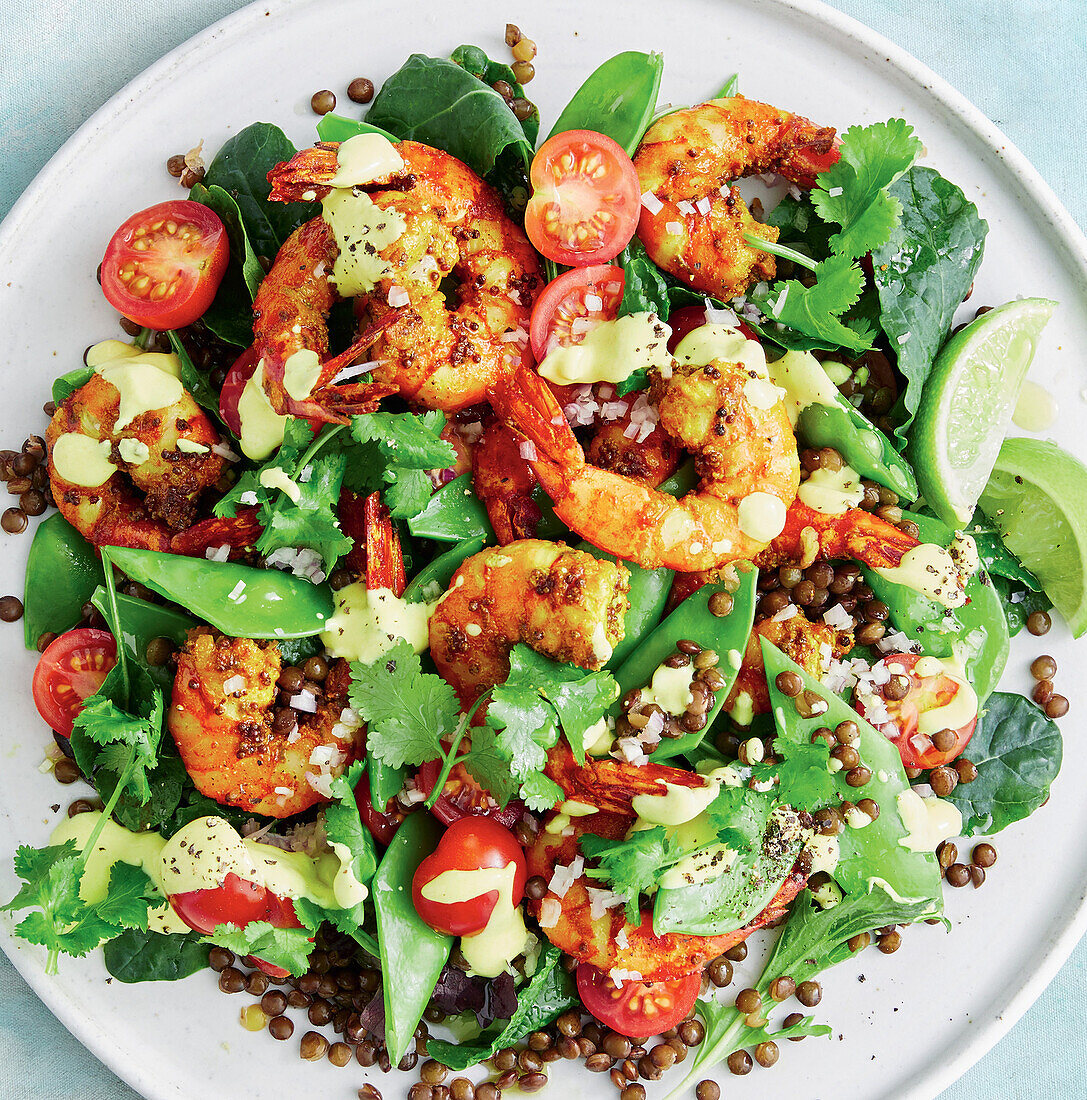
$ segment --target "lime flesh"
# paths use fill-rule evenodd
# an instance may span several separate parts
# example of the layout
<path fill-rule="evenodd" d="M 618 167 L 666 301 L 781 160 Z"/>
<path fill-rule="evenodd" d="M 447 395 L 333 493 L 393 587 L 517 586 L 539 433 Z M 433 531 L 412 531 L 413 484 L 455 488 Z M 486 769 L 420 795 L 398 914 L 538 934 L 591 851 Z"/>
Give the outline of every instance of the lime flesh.
<path fill-rule="evenodd" d="M 910 453 L 923 497 L 947 525 L 961 528 L 969 519 L 992 470 L 1040 336 L 1057 303 L 1044 299 L 1033 298 L 1013 301 L 985 313 L 948 341 L 937 357 L 925 385 L 915 421 L 910 430 Z"/>
<path fill-rule="evenodd" d="M 999 451 L 992 474 L 980 498 L 979 505 L 1000 532 L 1007 547 L 1037 576 L 1045 591 L 1076 637 L 1087 631 L 1087 515 L 1083 506 L 1087 503 L 1087 466 L 1051 442 L 1026 438 L 1006 439 Z"/>

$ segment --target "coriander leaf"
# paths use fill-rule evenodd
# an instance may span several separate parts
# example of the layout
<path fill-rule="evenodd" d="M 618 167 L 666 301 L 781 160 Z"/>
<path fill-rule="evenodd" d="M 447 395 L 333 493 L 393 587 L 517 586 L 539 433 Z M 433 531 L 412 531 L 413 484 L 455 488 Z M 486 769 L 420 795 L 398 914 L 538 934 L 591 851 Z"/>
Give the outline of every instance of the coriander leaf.
<path fill-rule="evenodd" d="M 161 904 L 162 898 L 143 869 L 124 862 L 115 862 L 111 869 L 106 896 L 93 906 L 97 916 L 116 928 L 133 929 L 147 929 L 149 906 Z"/>
<path fill-rule="evenodd" d="M 535 772 L 543 771 L 547 758 L 546 750 L 558 742 L 558 727 L 553 710 L 537 691 L 527 687 L 511 687 L 507 684 L 494 687 L 486 722 L 497 731 L 497 745 L 506 754 L 512 774 L 519 779 L 524 779 Z"/>
<path fill-rule="evenodd" d="M 375 442 L 385 457 L 405 467 L 422 470 L 446 468 L 455 462 L 456 456 L 453 446 L 439 437 L 445 425 L 445 416 L 439 411 L 429 411 L 423 414 L 378 412 L 352 417 L 351 434 L 358 443 Z"/>
<path fill-rule="evenodd" d="M 294 975 L 303 974 L 308 968 L 308 959 L 315 947 L 311 939 L 312 932 L 306 928 L 278 928 L 265 921 L 252 921 L 241 928 L 231 924 L 218 925 L 202 942 L 227 948 L 239 955 L 250 955 L 284 969 Z"/>
<path fill-rule="evenodd" d="M 343 845 L 351 852 L 351 869 L 357 881 L 364 884 L 371 879 L 376 868 L 376 859 L 372 834 L 362 823 L 354 791 L 365 768 L 365 761 L 354 761 L 347 772 L 335 778 L 330 785 L 334 801 L 325 807 L 325 828 L 329 843 Z"/>
<path fill-rule="evenodd" d="M 871 348 L 875 333 L 866 322 L 861 321 L 851 328 L 837 319 L 860 299 L 864 272 L 845 256 L 833 256 L 817 265 L 815 272 L 816 284 L 809 288 L 796 280 L 778 281 L 768 295 L 751 298 L 767 316 L 800 333 L 833 347 L 841 346 L 857 354 Z"/>
<path fill-rule="evenodd" d="M 824 222 L 835 222 L 843 228 L 828 241 L 832 251 L 851 258 L 860 257 L 885 243 L 895 228 L 901 209 L 901 202 L 886 190 L 911 166 L 922 150 L 921 143 L 909 125 L 899 118 L 865 127 L 852 126 L 842 135 L 839 160 L 817 178 L 818 188 L 811 193 L 812 204 Z"/>
<path fill-rule="evenodd" d="M 781 802 L 796 809 L 809 811 L 827 806 L 833 801 L 837 788 L 835 777 L 829 770 L 829 748 L 824 740 L 806 744 L 779 737 L 774 740 L 774 751 L 783 761 L 772 769 L 778 780 L 777 795 Z"/>
<path fill-rule="evenodd" d="M 1064 753 L 1060 730 L 1034 703 L 1019 694 L 994 692 L 983 707 L 969 745 L 969 757 L 979 773 L 971 784 L 960 784 L 948 798 L 962 811 L 965 835 L 997 833 L 1008 825 L 1032 814 L 1048 797 L 1050 786 L 1059 773 Z"/>
<path fill-rule="evenodd" d="M 421 513 L 429 501 L 433 492 L 433 485 L 424 470 L 406 467 L 393 464 L 385 469 L 382 477 L 386 487 L 383 493 L 383 500 L 389 508 L 392 518 L 409 519 Z"/>
<path fill-rule="evenodd" d="M 779 242 L 790 246 L 814 259 L 825 258 L 829 253 L 830 227 L 816 214 L 809 193 L 799 198 L 787 195 L 767 215 L 766 224 L 779 228 Z"/>
<path fill-rule="evenodd" d="M 563 789 L 544 774 L 540 773 L 535 773 L 525 778 L 521 786 L 520 795 L 530 809 L 541 812 L 555 808 L 565 797 Z"/>
<path fill-rule="evenodd" d="M 472 742 L 470 751 L 460 759 L 472 776 L 504 806 L 519 793 L 520 783 L 511 775 L 508 757 L 503 749 L 499 747 L 495 730 L 487 724 L 472 729 Z"/>
<path fill-rule="evenodd" d="M 586 870 L 589 877 L 609 880 L 614 891 L 627 894 L 626 912 L 628 921 L 639 922 L 639 895 L 655 886 L 662 871 L 675 860 L 681 849 L 680 842 L 661 825 L 639 830 L 626 839 L 610 840 L 587 832 L 581 836 L 581 848 L 586 857 L 597 859 L 600 866 Z"/>
<path fill-rule="evenodd" d="M 901 208 L 901 221 L 889 238 L 872 252 L 873 273 L 880 304 L 880 323 L 897 358 L 897 365 L 907 385 L 892 416 L 901 439 L 915 412 L 934 360 L 953 322 L 954 314 L 969 291 L 983 256 L 987 225 L 960 189 L 929 167 L 914 167 L 890 188 L 890 196 Z"/>
<path fill-rule="evenodd" d="M 400 640 L 390 651 L 371 663 L 353 662 L 351 666 L 352 682 L 350 693 L 351 704 L 368 724 L 368 752 L 392 767 L 408 764 L 416 765 L 443 757 L 442 739 L 456 727 L 459 705 L 454 689 L 437 675 L 422 673 L 420 660 L 406 641 Z"/>

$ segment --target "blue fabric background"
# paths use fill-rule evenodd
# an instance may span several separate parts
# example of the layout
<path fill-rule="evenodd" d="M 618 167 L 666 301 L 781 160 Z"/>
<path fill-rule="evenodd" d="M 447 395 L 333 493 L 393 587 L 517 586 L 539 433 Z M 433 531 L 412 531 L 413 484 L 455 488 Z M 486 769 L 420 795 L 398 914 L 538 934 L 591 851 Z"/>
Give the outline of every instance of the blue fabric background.
<path fill-rule="evenodd" d="M 1087 189 L 1081 172 L 1087 114 L 1082 98 L 1087 69 L 1087 10 L 1080 0 L 831 0 L 832 5 L 878 30 L 922 60 L 961 91 L 1002 128 L 1037 167 L 1081 226 L 1087 229 Z M 4 44 L 0 83 L 0 215 L 4 215 L 41 167 L 80 123 L 134 75 L 195 33 L 242 6 L 246 0 L 196 0 L 150 5 L 130 0 L 9 0 L 0 6 L 0 39 Z M 1062 1100 L 1087 1096 L 1087 1000 L 1087 943 L 1082 944 L 1034 1007 L 993 1052 L 943 1094 L 942 1100 L 1015 1100 L 1038 1097 Z M 0 1095 L 8 1100 L 138 1100 L 138 1096 L 96 1061 L 53 1017 L 0 954 Z"/>

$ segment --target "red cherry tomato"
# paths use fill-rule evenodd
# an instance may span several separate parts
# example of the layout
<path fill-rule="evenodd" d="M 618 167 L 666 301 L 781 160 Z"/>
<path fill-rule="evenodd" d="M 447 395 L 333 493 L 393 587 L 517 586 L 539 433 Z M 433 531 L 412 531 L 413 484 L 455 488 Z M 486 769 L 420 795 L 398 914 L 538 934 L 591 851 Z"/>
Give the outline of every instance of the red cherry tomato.
<path fill-rule="evenodd" d="M 247 349 L 237 358 L 227 374 L 220 392 L 220 415 L 235 436 L 241 437 L 241 421 L 238 405 L 246 384 L 255 372 L 258 360 L 255 346 Z"/>
<path fill-rule="evenodd" d="M 690 1014 L 701 987 L 701 972 L 696 972 L 673 980 L 649 983 L 632 980 L 616 985 L 607 972 L 583 962 L 577 967 L 576 978 L 578 993 L 588 1011 L 607 1026 L 625 1036 L 638 1039 L 660 1034 L 677 1025 Z"/>
<path fill-rule="evenodd" d="M 462 764 L 456 763 L 452 768 L 442 790 L 431 811 L 443 824 L 450 825 L 464 816 L 483 816 L 491 818 L 507 829 L 512 829 L 523 816 L 525 806 L 518 800 L 512 800 L 503 809 L 490 793 L 477 782 Z M 416 777 L 416 787 L 429 797 L 432 792 L 442 767 L 442 761 L 432 761 L 421 765 Z"/>
<path fill-rule="evenodd" d="M 530 318 L 530 339 L 534 357 L 540 363 L 554 347 L 578 344 L 596 324 L 615 318 L 623 296 L 624 280 L 623 269 L 616 265 L 602 265 L 570 269 L 550 282 L 537 298 Z"/>
<path fill-rule="evenodd" d="M 278 896 L 262 885 L 250 881 L 230 872 L 219 887 L 173 894 L 168 897 L 171 906 L 181 919 L 193 929 L 206 935 L 211 933 L 216 926 L 229 923 L 241 928 L 254 921 L 263 921 L 280 928 L 304 927 L 296 915 L 291 899 Z M 252 963 L 270 977 L 287 978 L 289 971 L 252 956 Z"/>
<path fill-rule="evenodd" d="M 143 326 L 158 330 L 181 328 L 198 319 L 208 309 L 224 276 L 229 260 L 229 241 L 223 224 L 213 211 L 199 203 L 187 200 L 170 200 L 133 215 L 112 235 L 101 266 L 101 285 L 106 298 L 123 315 Z"/>
<path fill-rule="evenodd" d="M 97 691 L 107 674 L 116 665 L 116 641 L 108 631 L 90 628 L 79 628 L 65 633 L 53 641 L 41 655 L 33 676 L 32 687 L 34 700 L 41 716 L 54 730 L 65 736 L 70 736 L 75 718 L 82 708 L 83 700 Z"/>
<path fill-rule="evenodd" d="M 413 878 L 412 889 L 413 902 L 420 917 L 433 928 L 448 935 L 473 935 L 484 929 L 499 898 L 499 890 L 492 889 L 462 901 L 447 903 L 428 900 L 422 893 L 424 886 L 449 870 L 478 870 L 486 868 L 503 868 L 515 863 L 512 897 L 512 905 L 520 904 L 528 872 L 522 848 L 511 832 L 487 817 L 465 816 L 454 822 L 443 835 L 436 850 L 420 863 Z"/>
<path fill-rule="evenodd" d="M 368 773 L 364 772 L 355 788 L 355 800 L 363 822 L 378 842 L 387 846 L 407 815 L 399 808 L 395 799 L 390 799 L 383 811 L 373 806 Z"/>
<path fill-rule="evenodd" d="M 525 229 L 532 243 L 545 256 L 566 266 L 583 266 L 611 260 L 628 244 L 638 224 L 641 199 L 638 175 L 629 156 L 614 140 L 594 131 L 574 130 L 557 134 L 544 143 L 534 157 L 530 173 L 533 193 L 526 210 Z"/>
<path fill-rule="evenodd" d="M 211 933 L 216 926 L 228 923 L 243 927 L 252 921 L 268 920 L 270 892 L 262 885 L 250 881 L 230 872 L 219 887 L 179 893 L 170 895 L 169 900 L 172 907 L 181 919 L 193 929 L 206 935 Z"/>
<path fill-rule="evenodd" d="M 955 740 L 951 747 L 942 750 L 936 747 L 932 737 L 919 731 L 920 715 L 949 705 L 964 687 L 946 673 L 922 676 L 914 670 L 922 657 L 917 654 L 891 654 L 874 667 L 885 666 L 894 677 L 907 677 L 910 687 L 904 698 L 896 700 L 880 695 L 879 700 L 890 714 L 891 722 L 873 720 L 883 718 L 875 710 L 871 702 L 865 705 L 865 695 L 855 696 L 857 711 L 882 732 L 892 738 L 901 755 L 904 766 L 927 769 L 947 764 L 961 755 L 973 734 L 977 719 L 976 712 L 967 722 L 951 730 Z"/>
<path fill-rule="evenodd" d="M 689 305 L 672 311 L 667 321 L 672 333 L 667 345 L 669 353 L 674 353 L 675 349 L 684 337 L 692 331 L 708 323 L 705 306 Z M 748 339 L 759 343 L 758 336 L 750 326 L 742 321 L 738 321 L 736 328 Z"/>

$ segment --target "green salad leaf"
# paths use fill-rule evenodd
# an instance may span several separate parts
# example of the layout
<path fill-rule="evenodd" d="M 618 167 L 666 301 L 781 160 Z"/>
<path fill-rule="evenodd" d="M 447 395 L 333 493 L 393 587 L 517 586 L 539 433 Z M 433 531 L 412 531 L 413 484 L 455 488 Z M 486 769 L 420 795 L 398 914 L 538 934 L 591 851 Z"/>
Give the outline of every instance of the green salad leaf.
<path fill-rule="evenodd" d="M 103 945 L 104 963 L 111 976 L 127 984 L 149 981 L 177 981 L 205 969 L 208 962 L 208 948 L 199 934 L 164 934 L 132 927 L 122 931 Z"/>
<path fill-rule="evenodd" d="M 978 770 L 977 778 L 969 784 L 959 784 L 948 798 L 962 811 L 964 835 L 995 834 L 1010 824 L 1029 816 L 1048 798 L 1050 787 L 1060 771 L 1063 755 L 1063 743 L 1059 729 L 1036 704 L 1016 693 L 993 692 L 984 705 L 968 747 L 968 757 Z"/>
<path fill-rule="evenodd" d="M 482 48 L 472 45 L 461 45 L 454 50 L 450 59 L 461 66 L 486 85 L 492 87 L 499 81 L 505 81 L 512 89 L 514 98 L 525 98 L 525 89 L 517 80 L 511 66 L 491 59 Z M 535 147 L 539 131 L 540 118 L 538 108 L 532 103 L 532 110 L 520 123 L 528 142 Z"/>
<path fill-rule="evenodd" d="M 340 844 L 345 846 L 351 854 L 351 868 L 356 880 L 364 885 L 372 878 L 377 865 L 373 836 L 370 831 L 362 822 L 360 812 L 355 797 L 355 789 L 366 767 L 365 761 L 354 761 L 346 772 L 332 780 L 331 789 L 334 800 L 325 807 L 325 829 L 330 844 Z"/>
<path fill-rule="evenodd" d="M 308 959 L 314 948 L 312 940 L 313 931 L 307 928 L 279 928 L 265 921 L 251 921 L 243 927 L 227 924 L 219 925 L 200 941 L 207 945 L 216 945 L 227 949 L 241 956 L 251 955 L 286 970 L 292 975 L 300 975 L 308 969 Z"/>

